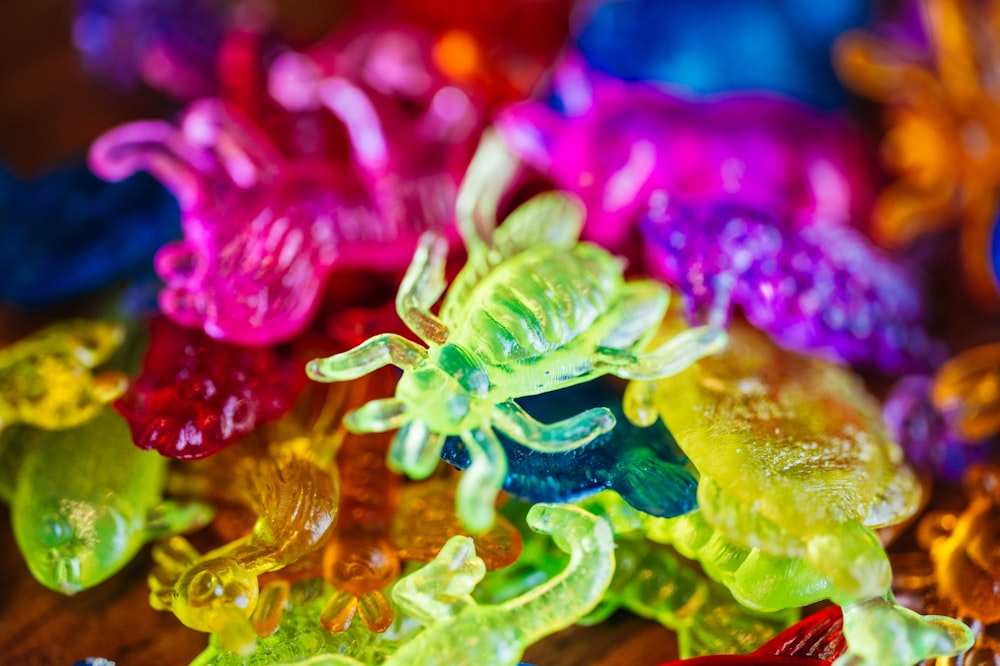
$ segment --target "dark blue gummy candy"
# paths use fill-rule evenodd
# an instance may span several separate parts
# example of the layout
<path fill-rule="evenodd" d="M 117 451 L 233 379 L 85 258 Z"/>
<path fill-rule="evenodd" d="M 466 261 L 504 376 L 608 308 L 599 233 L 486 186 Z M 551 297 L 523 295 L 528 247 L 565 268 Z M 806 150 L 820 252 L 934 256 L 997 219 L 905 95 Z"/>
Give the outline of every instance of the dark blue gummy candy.
<path fill-rule="evenodd" d="M 605 489 L 615 490 L 633 507 L 655 516 L 670 517 L 686 513 L 696 508 L 697 481 L 686 467 L 687 460 L 664 425 L 659 422 L 648 428 L 636 427 L 625 418 L 621 405 L 624 385 L 610 380 L 597 380 L 552 392 L 518 399 L 518 403 L 535 418 L 543 422 L 552 422 L 571 417 L 591 407 L 609 407 L 618 421 L 612 431 L 577 449 L 562 453 L 546 453 L 533 450 L 497 433 L 508 459 L 508 473 L 502 489 L 517 497 L 532 502 L 574 502 Z M 441 458 L 460 469 L 466 469 L 471 461 L 459 436 L 447 438 Z"/>

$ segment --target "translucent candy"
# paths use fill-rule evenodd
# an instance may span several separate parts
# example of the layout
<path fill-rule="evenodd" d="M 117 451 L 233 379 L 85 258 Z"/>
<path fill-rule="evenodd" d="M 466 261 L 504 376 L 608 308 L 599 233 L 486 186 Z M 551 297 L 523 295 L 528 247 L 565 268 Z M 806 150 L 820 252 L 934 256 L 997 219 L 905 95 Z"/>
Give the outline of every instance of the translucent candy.
<path fill-rule="evenodd" d="M 46 587 L 70 595 L 98 584 L 122 569 L 147 541 L 205 524 L 210 518 L 210 511 L 202 505 L 181 506 L 161 499 L 166 476 L 166 460 L 154 454 L 140 451 L 131 444 L 126 422 L 106 405 L 85 424 L 56 431 L 44 431 L 22 426 L 6 430 L 0 443 L 0 495 L 9 503 L 14 536 L 33 576 Z"/>
<path fill-rule="evenodd" d="M 921 0 L 918 5 L 926 38 L 924 51 L 898 35 L 887 40 L 862 32 L 850 32 L 843 36 L 835 47 L 835 65 L 845 83 L 858 92 L 885 105 L 885 130 L 882 151 L 887 167 L 899 177 L 880 194 L 872 216 L 872 232 L 881 243 L 896 247 L 905 246 L 915 239 L 958 224 L 961 228 L 962 266 L 968 289 L 978 301 L 996 307 L 1000 302 L 989 256 L 989 241 L 997 210 L 996 188 L 1000 179 L 1000 104 L 993 88 L 993 77 L 999 60 L 995 49 L 1000 11 L 995 3 L 964 0 Z"/>
<path fill-rule="evenodd" d="M 981 441 L 971 441 L 961 435 L 957 430 L 931 403 L 932 378 L 925 375 L 910 375 L 897 382 L 887 396 L 883 410 L 883 415 L 889 434 L 903 446 L 908 461 L 917 468 L 931 469 L 935 474 L 949 480 L 959 480 L 974 462 L 984 460 L 989 452 L 988 444 Z"/>
<path fill-rule="evenodd" d="M 525 396 L 518 403 L 530 413 L 544 421 L 562 420 L 578 413 L 581 405 L 607 407 L 615 418 L 615 428 L 580 447 L 567 452 L 543 452 L 518 443 L 502 433 L 497 435 L 508 461 L 508 470 L 502 489 L 516 497 L 532 502 L 574 502 L 607 488 L 613 489 L 634 507 L 653 515 L 668 517 L 685 513 L 695 508 L 697 481 L 685 467 L 686 459 L 676 446 L 671 434 L 660 423 L 646 428 L 636 427 L 625 418 L 621 408 L 623 386 L 599 380 L 535 396 Z M 448 437 L 440 457 L 462 470 L 470 465 L 470 458 L 459 437 Z"/>
<path fill-rule="evenodd" d="M 297 396 L 307 382 L 298 364 L 287 350 L 245 348 L 219 342 L 196 330 L 184 329 L 163 318 L 150 321 L 150 344 L 145 356 L 142 370 L 127 392 L 114 406 L 129 422 L 137 447 L 158 451 L 162 455 L 179 459 L 196 459 L 211 455 L 250 432 L 259 425 L 277 419 L 290 410 Z"/>
<path fill-rule="evenodd" d="M 251 656 L 242 656 L 223 647 L 216 635 L 211 636 L 208 647 L 196 657 L 190 666 L 269 666 L 288 663 L 314 656 L 330 653 L 344 654 L 370 664 L 382 663 L 418 626 L 411 621 L 405 627 L 395 627 L 389 635 L 370 632 L 363 623 L 355 623 L 345 633 L 335 634 L 325 631 L 320 625 L 319 618 L 322 610 L 334 592 L 319 579 L 298 583 L 294 586 L 281 622 L 274 634 L 258 638 L 257 647 Z"/>
<path fill-rule="evenodd" d="M 264 615 L 260 621 L 268 626 L 275 626 L 268 615 L 284 605 L 273 597 L 260 594 L 258 576 L 284 567 L 319 549 L 330 537 L 337 514 L 339 499 L 339 483 L 329 464 L 323 464 L 322 457 L 312 453 L 304 441 L 300 440 L 289 448 L 277 451 L 275 459 L 266 459 L 244 466 L 248 495 L 253 501 L 258 517 L 251 534 L 202 555 L 182 537 L 175 537 L 154 547 L 153 556 L 158 565 L 148 578 L 151 590 L 150 603 L 156 610 L 169 610 L 185 625 L 195 630 L 217 634 L 221 646 L 246 657 L 254 650 L 256 637 L 250 618 L 257 610 Z M 257 606 L 259 596 L 268 602 Z"/>
<path fill-rule="evenodd" d="M 108 360 L 124 339 L 124 328 L 111 322 L 72 319 L 57 323 L 0 350 L 0 430 L 20 422 L 36 427 L 51 430 L 78 426 L 93 418 L 103 410 L 105 404 L 119 396 L 125 389 L 127 381 L 122 372 L 108 371 L 95 375 L 91 369 Z"/>
<path fill-rule="evenodd" d="M 966 439 L 977 439 L 990 437 L 1000 432 L 1000 344 L 990 344 L 973 348 L 955 356 L 940 367 L 935 376 L 931 395 L 934 404 Z"/>
<path fill-rule="evenodd" d="M 614 544 L 608 523 L 576 507 L 540 504 L 533 507 L 528 516 L 529 525 L 534 529 L 552 535 L 557 545 L 570 554 L 570 561 L 562 572 L 523 595 L 497 605 L 478 605 L 470 594 L 484 575 L 485 567 L 475 554 L 471 539 L 462 536 L 451 538 L 431 564 L 400 580 L 393 590 L 393 598 L 402 610 L 426 625 L 425 629 L 403 645 L 384 662 L 388 666 L 473 663 L 501 666 L 516 664 L 526 647 L 546 636 L 569 626 L 597 604 L 611 580 L 614 568 Z M 298 662 L 302 666 L 355 666 L 361 662 L 338 655 L 326 655 Z"/>
<path fill-rule="evenodd" d="M 262 346 L 286 340 L 303 331 L 315 314 L 326 278 L 334 266 L 393 271 L 403 266 L 420 232 L 428 228 L 439 228 L 449 221 L 448 203 L 427 209 L 442 213 L 408 217 L 408 210 L 381 208 L 366 178 L 353 164 L 320 157 L 289 158 L 233 107 L 211 98 L 190 104 L 177 127 L 161 121 L 136 122 L 114 129 L 96 140 L 91 149 L 90 162 L 94 172 L 114 181 L 140 170 L 149 170 L 174 193 L 180 203 L 185 240 L 167 245 L 156 256 L 156 269 L 167 285 L 160 297 L 161 310 L 180 325 L 203 328 L 210 336 L 239 344 Z M 354 161 L 363 166 L 362 146 L 354 146 Z"/>
<path fill-rule="evenodd" d="M 105 287 L 119 280 L 151 272 L 153 255 L 158 248 L 180 234 L 179 213 L 174 198 L 149 176 L 139 175 L 117 184 L 109 184 L 97 179 L 83 163 L 52 171 L 34 180 L 22 181 L 0 166 L 0 264 L 0 298 L 28 307 L 49 305 Z"/>
<path fill-rule="evenodd" d="M 656 80 L 699 93 L 714 93 L 732 90 L 767 90 L 786 94 L 815 105 L 831 107 L 842 103 L 843 94 L 828 60 L 834 36 L 859 24 L 868 12 L 867 4 L 859 0 L 850 0 L 819 8 L 805 0 L 715 0 L 693 4 L 641 0 L 630 2 L 597 2 L 578 13 L 576 44 L 595 66 L 626 79 Z"/>
<path fill-rule="evenodd" d="M 157 89 L 182 99 L 191 99 L 215 93 L 218 83 L 214 75 L 216 54 L 236 3 L 230 0 L 195 0 L 181 4 L 168 0 L 76 0 L 73 27 L 73 41 L 83 57 L 84 67 L 117 87 L 131 87 L 140 80 Z"/>
<path fill-rule="evenodd" d="M 749 326 L 734 322 L 730 344 L 721 354 L 704 359 L 665 382 L 630 385 L 626 396 L 625 413 L 645 423 L 660 415 L 701 475 L 698 496 L 700 509 L 707 522 L 734 541 L 777 555 L 803 558 L 844 593 L 861 599 L 879 595 L 890 585 L 889 561 L 870 528 L 901 522 L 918 508 L 920 487 L 896 443 L 885 433 L 877 403 L 867 394 L 859 379 L 843 368 L 783 351 Z"/>
<path fill-rule="evenodd" d="M 696 324 L 727 322 L 738 305 L 751 323 L 763 330 L 784 347 L 841 362 L 872 367 L 891 374 L 910 371 L 928 371 L 945 358 L 945 347 L 927 334 L 927 308 L 916 268 L 882 253 L 849 226 L 817 225 L 798 228 L 788 219 L 729 205 L 688 206 L 674 202 L 666 206 L 653 206 L 641 223 L 649 269 L 681 290 L 689 318 Z"/>
<path fill-rule="evenodd" d="M 554 424 L 541 424 L 524 411 L 513 399 L 579 383 L 607 374 L 643 378 L 668 376 L 724 344 L 726 333 L 714 328 L 692 329 L 651 352 L 641 352 L 667 307 L 668 292 L 652 282 L 624 282 L 621 264 L 603 249 L 576 241 L 582 221 L 579 207 L 559 193 L 540 195 L 520 207 L 497 229 L 489 197 L 478 190 L 494 176 L 487 166 L 504 155 L 487 139 L 459 196 L 469 260 L 450 288 L 438 316 L 429 311 L 445 290 L 444 269 L 446 246 L 440 235 L 425 235 L 397 295 L 397 312 L 427 347 L 393 334 L 376 336 L 349 351 L 310 363 L 306 372 L 317 381 L 345 381 L 390 364 L 404 369 L 394 398 L 371 402 L 348 416 L 347 427 L 360 432 L 379 432 L 400 428 L 389 456 L 394 466 L 419 479 L 432 473 L 447 435 L 460 435 L 472 461 L 458 488 L 459 516 L 469 529 L 480 532 L 493 522 L 493 501 L 507 474 L 506 456 L 493 428 L 534 449 L 553 452 L 571 450 L 612 429 L 615 419 L 606 408 L 593 408 Z"/>
<path fill-rule="evenodd" d="M 866 145 L 857 132 L 842 121 L 787 100 L 747 95 L 694 103 L 673 96 L 649 84 L 624 82 L 588 69 L 576 58 L 570 57 L 554 71 L 553 94 L 561 113 L 540 102 L 526 102 L 502 111 L 496 119 L 497 130 L 520 160 L 536 169 L 562 189 L 578 195 L 586 205 L 588 217 L 584 237 L 616 252 L 632 252 L 637 221 L 649 205 L 678 198 L 700 202 L 731 203 L 791 219 L 797 227 L 815 224 L 839 224 L 868 217 L 875 179 Z"/>
<path fill-rule="evenodd" d="M 660 666 L 724 666 L 728 665 L 765 666 L 830 666 L 847 648 L 843 633 L 843 615 L 839 606 L 832 606 L 808 617 L 783 632 L 749 654 L 743 655 L 717 655 L 669 662 Z"/>

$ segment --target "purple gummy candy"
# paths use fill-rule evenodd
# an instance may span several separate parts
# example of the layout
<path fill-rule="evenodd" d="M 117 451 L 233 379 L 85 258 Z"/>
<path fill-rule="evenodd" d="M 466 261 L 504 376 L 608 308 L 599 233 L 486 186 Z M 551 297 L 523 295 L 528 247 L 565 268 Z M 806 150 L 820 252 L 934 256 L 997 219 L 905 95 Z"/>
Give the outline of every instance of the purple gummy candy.
<path fill-rule="evenodd" d="M 656 200 L 641 223 L 649 271 L 681 290 L 689 318 L 695 323 L 727 324 L 734 305 L 740 305 L 749 321 L 787 348 L 851 364 L 872 367 L 893 374 L 930 369 L 945 356 L 945 349 L 925 332 L 925 307 L 918 280 L 910 267 L 876 249 L 854 228 L 835 225 L 796 226 L 786 218 L 727 204 L 686 204 Z"/>
<path fill-rule="evenodd" d="M 190 99 L 214 93 L 217 88 L 215 60 L 220 44 L 231 20 L 231 9 L 235 3 L 229 0 L 77 0 L 73 31 L 74 42 L 81 54 L 86 68 L 114 85 L 128 88 L 141 79 L 150 86 L 181 99 Z"/>
<path fill-rule="evenodd" d="M 931 470 L 937 476 L 956 483 L 961 481 L 968 468 L 975 462 L 986 460 L 989 454 L 989 448 L 985 442 L 972 442 L 965 440 L 934 406 L 931 401 L 932 377 L 925 375 L 911 375 L 903 378 L 893 386 L 883 408 L 883 419 L 890 433 L 903 447 L 908 460 L 916 467 Z"/>
<path fill-rule="evenodd" d="M 357 122 L 366 128 L 354 142 L 352 159 L 286 156 L 234 108 L 219 100 L 209 99 L 190 104 L 177 127 L 161 121 L 134 122 L 112 130 L 94 142 L 90 155 L 91 168 L 101 177 L 117 181 L 141 169 L 151 172 L 175 194 L 181 207 L 184 240 L 166 245 L 156 256 L 156 269 L 167 285 L 160 295 L 161 310 L 181 326 L 199 326 L 210 336 L 238 344 L 264 346 L 288 340 L 305 329 L 316 312 L 324 284 L 333 267 L 396 271 L 407 266 L 420 233 L 430 228 L 439 228 L 451 222 L 453 206 L 425 201 L 419 211 L 399 203 L 415 184 L 385 179 L 373 184 L 364 165 L 378 134 L 379 123 L 368 106 L 356 106 Z M 387 199 L 400 206 L 386 209 Z"/>
<path fill-rule="evenodd" d="M 579 195 L 587 207 L 585 236 L 619 252 L 624 251 L 637 222 L 655 193 L 703 201 L 726 200 L 782 214 L 799 224 L 836 223 L 867 218 L 873 198 L 873 157 L 859 133 L 837 118 L 784 98 L 735 95 L 695 103 L 672 96 L 654 85 L 617 80 L 589 69 L 572 56 L 555 72 L 554 98 L 562 113 L 541 102 L 526 102 L 506 109 L 495 121 L 504 139 L 518 157 L 564 189 Z"/>

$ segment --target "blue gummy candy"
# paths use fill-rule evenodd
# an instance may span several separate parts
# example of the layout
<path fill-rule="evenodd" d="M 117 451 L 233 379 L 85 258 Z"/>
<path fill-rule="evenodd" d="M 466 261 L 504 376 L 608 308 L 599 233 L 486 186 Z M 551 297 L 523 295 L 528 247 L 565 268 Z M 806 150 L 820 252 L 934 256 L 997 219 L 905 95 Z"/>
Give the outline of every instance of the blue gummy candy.
<path fill-rule="evenodd" d="M 180 215 L 176 200 L 151 176 L 140 174 L 119 183 L 108 183 L 94 176 L 84 164 L 80 163 L 50 173 L 33 181 L 23 181 L 0 166 L 0 298 L 24 306 L 33 307 L 49 305 L 70 299 L 151 270 L 153 254 L 164 244 L 180 236 Z"/>
<path fill-rule="evenodd" d="M 778 92 L 821 107 L 839 106 L 844 96 L 830 63 L 830 49 L 837 34 L 866 22 L 869 3 L 859 0 L 819 3 L 808 0 L 703 0 L 699 2 L 673 2 L 662 0 L 607 1 L 593 6 L 577 33 L 576 44 L 593 66 L 625 79 L 671 82 L 699 94 L 752 89 Z"/>
<path fill-rule="evenodd" d="M 655 516 L 673 517 L 695 509 L 697 482 L 685 466 L 687 460 L 661 421 L 648 428 L 637 427 L 627 420 L 621 406 L 624 385 L 613 381 L 598 380 L 535 396 L 519 398 L 518 403 L 535 418 L 544 422 L 551 422 L 574 416 L 586 408 L 606 406 L 614 413 L 617 423 L 612 431 L 577 449 L 561 453 L 540 452 L 519 444 L 498 432 L 498 436 L 508 458 L 508 472 L 502 488 L 510 494 L 530 502 L 574 502 L 605 489 L 615 490 L 633 507 Z M 448 437 L 440 457 L 460 469 L 466 469 L 471 461 L 459 436 Z"/>

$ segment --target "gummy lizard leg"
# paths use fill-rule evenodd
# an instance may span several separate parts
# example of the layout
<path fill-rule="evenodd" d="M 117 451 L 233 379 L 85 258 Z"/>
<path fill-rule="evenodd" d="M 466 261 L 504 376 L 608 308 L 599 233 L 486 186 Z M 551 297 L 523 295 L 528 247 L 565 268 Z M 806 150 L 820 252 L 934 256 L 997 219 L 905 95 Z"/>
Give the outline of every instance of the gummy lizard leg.
<path fill-rule="evenodd" d="M 423 479 L 428 477 L 435 469 L 446 438 L 443 434 L 430 431 L 424 422 L 419 420 L 414 420 L 402 426 L 393 441 L 387 461 L 388 466 L 395 471 L 402 472 L 414 479 Z"/>
<path fill-rule="evenodd" d="M 385 398 L 371 401 L 355 411 L 348 413 L 345 419 L 345 423 L 349 430 L 356 433 L 379 432 L 384 432 L 398 428 L 407 423 L 413 416 L 407 413 L 406 404 L 395 398 Z"/>
<path fill-rule="evenodd" d="M 254 630 L 258 636 L 264 637 L 273 635 L 277 630 L 280 624 L 286 604 L 291 592 L 291 586 L 288 581 L 278 580 L 266 586 L 261 590 L 256 607 L 251 617 Z"/>
<path fill-rule="evenodd" d="M 437 317 L 430 312 L 430 308 L 443 294 L 446 286 L 444 273 L 448 247 L 446 239 L 438 233 L 426 232 L 421 237 L 413 259 L 402 281 L 396 300 L 396 309 L 403 322 L 426 343 L 442 345 L 447 341 L 448 333 L 447 326 Z"/>
<path fill-rule="evenodd" d="M 371 338 L 352 349 L 335 355 L 310 361 L 306 368 L 307 375 L 315 381 L 328 382 L 356 379 L 388 365 L 406 369 L 414 367 L 427 356 L 426 350 L 413 342 L 394 334 L 383 334 Z"/>
<path fill-rule="evenodd" d="M 471 462 L 458 485 L 456 500 L 458 516 L 464 527 L 474 533 L 483 532 L 493 524 L 495 512 L 494 505 L 507 473 L 507 458 L 502 446 L 495 434 L 486 428 L 479 428 L 461 433 L 461 437 L 468 450 Z"/>
<path fill-rule="evenodd" d="M 724 348 L 728 341 L 728 334 L 723 328 L 705 326 L 685 330 L 653 351 L 639 355 L 627 351 L 605 348 L 598 349 L 594 363 L 595 369 L 626 379 L 656 379 L 670 376 L 679 373 L 698 360 L 719 351 Z"/>
<path fill-rule="evenodd" d="M 601 407 L 587 410 L 575 416 L 550 424 L 542 423 L 536 420 L 511 399 L 495 406 L 493 412 L 493 423 L 496 428 L 518 442 L 532 449 L 547 452 L 558 452 L 571 450 L 587 444 L 600 435 L 611 431 L 615 424 L 615 418 L 609 409 Z"/>

